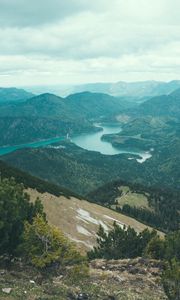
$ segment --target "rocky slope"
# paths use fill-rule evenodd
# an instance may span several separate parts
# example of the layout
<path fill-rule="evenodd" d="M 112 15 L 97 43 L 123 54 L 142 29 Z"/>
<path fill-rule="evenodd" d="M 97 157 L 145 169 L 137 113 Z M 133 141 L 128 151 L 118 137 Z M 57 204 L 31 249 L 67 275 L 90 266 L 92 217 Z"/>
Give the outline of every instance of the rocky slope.
<path fill-rule="evenodd" d="M 160 300 L 167 299 L 160 283 L 160 276 L 162 269 L 162 265 L 159 261 L 151 260 L 147 260 L 140 258 L 130 260 L 128 259 L 124 260 L 112 261 L 96 260 L 91 262 L 89 274 L 83 281 L 71 277 L 66 274 L 62 274 L 57 276 L 44 276 L 34 269 L 25 265 L 21 262 L 14 262 L 8 269 L 1 265 L 0 268 L 0 299 L 6 300 L 10 300 L 14 299 L 19 300 L 73 300 L 125 300 Z"/>

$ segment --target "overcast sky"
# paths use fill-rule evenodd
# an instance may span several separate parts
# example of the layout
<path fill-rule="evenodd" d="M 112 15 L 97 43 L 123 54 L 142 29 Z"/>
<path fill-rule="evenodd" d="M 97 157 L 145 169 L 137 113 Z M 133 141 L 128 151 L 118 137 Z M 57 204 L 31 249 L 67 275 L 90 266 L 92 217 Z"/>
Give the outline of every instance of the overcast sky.
<path fill-rule="evenodd" d="M 65 84 L 92 82 L 99 82 L 151 80 L 162 80 L 167 81 L 180 78 L 180 0 L 174 0 L 0 0 L 0 86 L 9 86 Z"/>

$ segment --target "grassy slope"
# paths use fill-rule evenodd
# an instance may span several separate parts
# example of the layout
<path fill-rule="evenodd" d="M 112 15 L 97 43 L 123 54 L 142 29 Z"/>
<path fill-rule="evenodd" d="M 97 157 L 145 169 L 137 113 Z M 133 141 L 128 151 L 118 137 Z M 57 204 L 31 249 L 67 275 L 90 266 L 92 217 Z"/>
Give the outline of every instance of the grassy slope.
<path fill-rule="evenodd" d="M 96 239 L 96 233 L 100 224 L 106 229 L 110 229 L 114 221 L 121 226 L 125 225 L 133 227 L 137 232 L 141 231 L 147 227 L 147 226 L 139 222 L 134 219 L 121 214 L 109 209 L 93 203 L 73 197 L 69 199 L 63 196 L 58 197 L 52 195 L 48 193 L 40 193 L 33 189 L 28 189 L 32 202 L 38 197 L 40 198 L 43 204 L 49 222 L 54 225 L 62 229 L 66 235 L 78 245 L 79 249 L 83 251 L 89 250 L 95 245 Z"/>
<path fill-rule="evenodd" d="M 132 192 L 128 186 L 121 186 L 119 189 L 122 194 L 122 195 L 117 197 L 116 200 L 118 202 L 118 206 L 122 207 L 123 205 L 127 204 L 134 207 L 150 209 L 148 202 L 148 199 L 146 195 L 134 192 Z"/>

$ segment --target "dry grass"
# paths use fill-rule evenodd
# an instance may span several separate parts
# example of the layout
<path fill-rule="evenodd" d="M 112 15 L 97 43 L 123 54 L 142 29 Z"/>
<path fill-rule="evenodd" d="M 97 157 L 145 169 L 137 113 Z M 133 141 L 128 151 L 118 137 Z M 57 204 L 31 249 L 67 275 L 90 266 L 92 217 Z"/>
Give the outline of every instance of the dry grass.
<path fill-rule="evenodd" d="M 126 204 L 139 208 L 143 208 L 150 209 L 148 202 L 148 200 L 146 196 L 142 194 L 136 193 L 131 191 L 128 186 L 121 186 L 121 188 L 119 189 L 122 193 L 122 195 L 116 198 L 117 201 L 120 207 L 121 207 Z"/>
<path fill-rule="evenodd" d="M 147 227 L 147 226 L 139 222 L 134 219 L 104 207 L 82 200 L 72 197 L 69 199 L 63 196 L 57 197 L 48 193 L 42 194 L 32 189 L 28 189 L 27 191 L 30 195 L 32 201 L 39 197 L 43 204 L 49 222 L 53 225 L 60 228 L 71 240 L 75 242 L 80 250 L 84 252 L 91 249 L 96 243 L 96 233 L 100 224 L 106 229 L 109 230 L 112 226 L 113 222 L 115 221 L 121 226 L 125 225 L 133 227 L 138 233 Z"/>

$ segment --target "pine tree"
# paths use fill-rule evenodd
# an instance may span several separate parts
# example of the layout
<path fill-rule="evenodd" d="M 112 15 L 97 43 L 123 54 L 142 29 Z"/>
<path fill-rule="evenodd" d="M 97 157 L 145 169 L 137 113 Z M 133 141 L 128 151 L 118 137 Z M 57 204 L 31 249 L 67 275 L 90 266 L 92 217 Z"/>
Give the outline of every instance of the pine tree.
<path fill-rule="evenodd" d="M 36 267 L 42 269 L 49 266 L 53 264 L 57 264 L 58 266 L 62 266 L 68 264 L 81 262 L 83 258 L 76 250 L 74 246 L 64 235 L 59 229 L 48 224 L 46 220 L 42 216 L 38 215 L 34 219 L 32 224 L 25 222 L 25 229 L 23 234 L 23 238 L 22 251 L 27 259 Z"/>
<path fill-rule="evenodd" d="M 28 194 L 24 192 L 24 186 L 15 182 L 14 179 L 4 179 L 0 181 L 0 255 L 5 254 L 12 255 L 16 254 L 17 248 L 21 241 L 21 237 L 24 227 L 24 220 L 31 222 L 33 217 L 38 213 L 42 214 L 43 210 L 42 206 L 39 201 L 39 200 L 34 203 L 36 204 L 30 203 L 30 199 Z"/>

